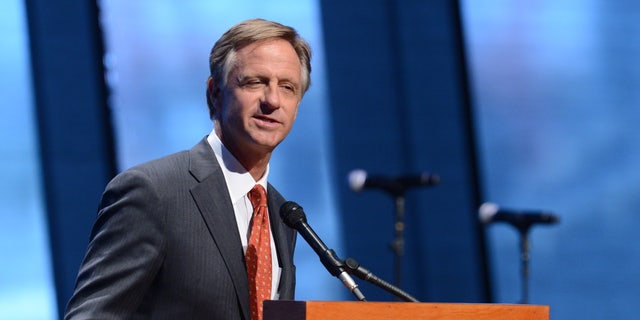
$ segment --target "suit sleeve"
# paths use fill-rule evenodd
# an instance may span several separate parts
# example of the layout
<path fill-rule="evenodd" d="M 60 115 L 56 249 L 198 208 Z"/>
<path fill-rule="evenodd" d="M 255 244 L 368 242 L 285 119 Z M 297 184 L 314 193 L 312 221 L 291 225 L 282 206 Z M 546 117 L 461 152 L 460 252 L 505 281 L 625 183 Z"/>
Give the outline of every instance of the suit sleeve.
<path fill-rule="evenodd" d="M 114 318 L 128 318 L 137 310 L 160 267 L 164 252 L 164 214 L 161 200 L 149 177 L 140 171 L 130 170 L 121 174 L 109 183 L 103 195 L 96 222 L 93 228 L 88 249 L 79 271 L 75 291 L 67 307 L 65 319 Z"/>

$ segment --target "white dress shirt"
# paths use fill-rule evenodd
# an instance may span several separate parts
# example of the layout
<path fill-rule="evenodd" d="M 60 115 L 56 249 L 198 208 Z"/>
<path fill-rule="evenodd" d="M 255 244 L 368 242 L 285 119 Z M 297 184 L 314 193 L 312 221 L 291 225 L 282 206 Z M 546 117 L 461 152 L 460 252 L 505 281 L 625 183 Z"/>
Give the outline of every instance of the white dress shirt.
<path fill-rule="evenodd" d="M 208 135 L 207 140 L 213 150 L 223 172 L 231 201 L 233 205 L 239 234 L 241 239 L 243 250 L 246 254 L 247 245 L 249 237 L 249 228 L 253 212 L 253 208 L 251 202 L 247 196 L 248 192 L 257 184 L 262 185 L 267 191 L 267 179 L 269 171 L 268 165 L 264 175 L 259 181 L 255 181 L 251 175 L 229 151 L 222 143 L 214 130 Z M 279 264 L 272 231 L 270 227 L 270 240 L 272 256 L 272 286 L 271 295 L 274 300 L 279 297 L 277 290 L 279 283 L 281 271 Z"/>

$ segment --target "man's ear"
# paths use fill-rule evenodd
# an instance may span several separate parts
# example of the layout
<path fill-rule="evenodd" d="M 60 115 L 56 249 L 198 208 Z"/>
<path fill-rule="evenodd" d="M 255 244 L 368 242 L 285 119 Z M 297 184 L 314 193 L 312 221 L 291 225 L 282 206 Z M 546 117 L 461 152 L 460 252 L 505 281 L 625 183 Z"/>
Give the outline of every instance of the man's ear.
<path fill-rule="evenodd" d="M 210 76 L 207 81 L 207 101 L 209 106 L 210 114 L 213 119 L 213 115 L 219 111 L 221 104 L 221 91 L 218 85 L 216 85 L 212 77 Z"/>
<path fill-rule="evenodd" d="M 217 92 L 217 87 L 214 83 L 213 79 L 210 75 L 207 81 L 207 97 L 210 104 L 213 104 L 217 98 L 217 96 L 219 92 Z"/>

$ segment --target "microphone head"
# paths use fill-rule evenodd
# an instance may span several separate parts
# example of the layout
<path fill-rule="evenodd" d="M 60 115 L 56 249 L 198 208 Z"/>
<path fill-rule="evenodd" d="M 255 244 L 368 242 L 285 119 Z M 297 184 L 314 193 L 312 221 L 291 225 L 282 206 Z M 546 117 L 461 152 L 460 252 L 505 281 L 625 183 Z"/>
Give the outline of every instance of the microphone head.
<path fill-rule="evenodd" d="M 366 171 L 360 169 L 356 169 L 356 170 L 351 171 L 348 176 L 348 179 L 349 185 L 353 191 L 359 192 L 363 189 L 367 179 L 367 175 Z"/>
<path fill-rule="evenodd" d="M 306 215 L 301 206 L 296 203 L 292 201 L 286 201 L 280 208 L 280 216 L 288 227 L 295 229 L 297 225 L 304 222 L 306 223 Z"/>
<path fill-rule="evenodd" d="M 489 202 L 485 202 L 480 206 L 478 211 L 479 215 L 479 219 L 484 223 L 490 223 L 494 216 L 499 210 L 500 209 L 498 205 L 494 203 Z"/>

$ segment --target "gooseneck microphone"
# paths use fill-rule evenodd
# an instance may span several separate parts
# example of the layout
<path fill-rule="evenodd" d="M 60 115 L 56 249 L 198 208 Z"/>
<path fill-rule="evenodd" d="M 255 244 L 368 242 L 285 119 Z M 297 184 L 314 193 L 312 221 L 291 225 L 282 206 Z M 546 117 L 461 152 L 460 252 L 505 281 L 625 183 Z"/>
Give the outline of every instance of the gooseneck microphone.
<path fill-rule="evenodd" d="M 355 295 L 358 300 L 362 301 L 366 301 L 358 286 L 344 268 L 344 263 L 338 258 L 333 250 L 328 248 L 308 224 L 305 214 L 302 207 L 296 203 L 291 201 L 287 201 L 280 207 L 280 215 L 286 225 L 298 231 L 298 232 L 312 248 L 320 258 L 320 260 L 330 274 L 340 279 L 347 289 Z"/>
<path fill-rule="evenodd" d="M 439 176 L 437 175 L 426 173 L 414 174 L 410 174 L 393 177 L 389 177 L 376 175 L 368 175 L 366 171 L 359 169 L 350 172 L 348 176 L 348 180 L 350 188 L 357 192 L 361 191 L 364 189 L 379 189 L 394 195 L 401 195 L 408 189 L 414 187 L 426 187 L 439 184 L 440 180 Z"/>
<path fill-rule="evenodd" d="M 559 220 L 558 216 L 554 215 L 553 213 L 541 211 L 518 211 L 502 209 L 495 203 L 486 202 L 481 205 L 478 210 L 480 219 L 483 223 L 487 224 L 495 222 L 505 222 L 510 224 L 519 229 L 526 229 L 535 224 L 556 224 Z"/>
<path fill-rule="evenodd" d="M 370 271 L 359 264 L 355 259 L 351 258 L 346 258 L 344 264 L 350 273 L 383 289 L 401 299 L 407 302 L 419 302 L 417 299 L 395 286 L 376 276 Z"/>

